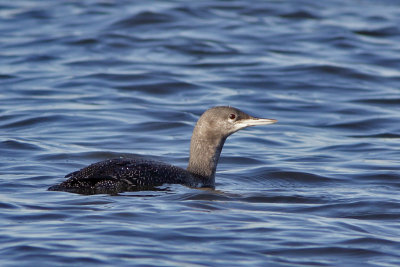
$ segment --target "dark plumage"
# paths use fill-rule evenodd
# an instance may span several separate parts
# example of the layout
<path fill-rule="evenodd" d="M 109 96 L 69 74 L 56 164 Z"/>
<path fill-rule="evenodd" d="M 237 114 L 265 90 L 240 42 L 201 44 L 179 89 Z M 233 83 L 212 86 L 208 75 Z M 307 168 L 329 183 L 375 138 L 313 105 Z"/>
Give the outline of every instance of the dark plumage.
<path fill-rule="evenodd" d="M 263 125 L 274 123 L 277 120 L 255 118 L 233 107 L 215 107 L 206 111 L 199 119 L 193 132 L 191 143 L 189 164 L 187 170 L 179 167 L 156 161 L 149 160 L 141 158 L 123 158 L 107 160 L 92 164 L 78 171 L 73 172 L 64 177 L 69 178 L 60 184 L 52 186 L 47 190 L 54 191 L 63 191 L 74 192 L 84 194 L 113 193 L 151 189 L 164 184 L 182 184 L 193 187 L 214 187 L 215 173 L 220 154 L 226 138 L 233 133 L 248 126 Z"/>
<path fill-rule="evenodd" d="M 190 173 L 186 170 L 178 167 L 161 162 L 139 158 L 119 158 L 98 162 L 90 165 L 78 171 L 72 172 L 64 177 L 69 179 L 58 185 L 51 186 L 48 190 L 53 191 L 66 191 L 87 194 L 110 193 L 115 193 L 127 191 L 147 190 L 165 184 L 172 184 L 177 183 L 195 187 L 210 186 L 204 183 L 201 178 Z"/>

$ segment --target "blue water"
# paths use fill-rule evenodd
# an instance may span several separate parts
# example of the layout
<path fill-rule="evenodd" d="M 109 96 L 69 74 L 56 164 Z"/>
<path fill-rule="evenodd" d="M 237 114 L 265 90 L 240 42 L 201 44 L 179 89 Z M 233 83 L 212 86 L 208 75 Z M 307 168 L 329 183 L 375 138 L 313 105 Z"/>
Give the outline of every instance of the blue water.
<path fill-rule="evenodd" d="M 400 266 L 400 3 L 396 1 L 315 1 L 311 0 L 295 1 L 64 1 L 0 1 L 0 262 L 2 266 L 362 266 Z M 192 129 L 199 115 L 208 108 L 216 105 L 230 105 L 257 116 L 278 119 L 277 124 L 246 129 L 231 136 L 226 142 L 217 171 L 216 190 L 198 190 L 179 185 L 164 186 L 162 191 L 128 192 L 117 195 L 85 195 L 45 191 L 49 186 L 64 181 L 64 175 L 96 161 L 123 156 L 142 155 L 186 167 Z"/>

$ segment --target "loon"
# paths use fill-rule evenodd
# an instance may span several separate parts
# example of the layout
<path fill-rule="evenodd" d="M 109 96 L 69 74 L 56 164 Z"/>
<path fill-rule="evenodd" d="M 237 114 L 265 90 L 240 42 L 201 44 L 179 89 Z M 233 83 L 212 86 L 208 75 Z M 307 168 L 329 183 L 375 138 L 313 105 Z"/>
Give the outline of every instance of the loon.
<path fill-rule="evenodd" d="M 192 135 L 190 147 L 190 156 L 187 169 L 152 160 L 141 158 L 118 158 L 97 162 L 65 176 L 67 180 L 57 185 L 52 186 L 47 189 L 50 191 L 64 191 L 82 194 L 115 194 L 127 191 L 135 191 L 155 189 L 155 187 L 165 184 L 182 184 L 191 187 L 201 188 L 202 187 L 214 188 L 216 168 L 225 141 L 227 137 L 239 130 L 251 126 L 274 124 L 277 120 L 271 119 L 257 118 L 249 115 L 236 108 L 228 106 L 216 106 L 205 111 L 201 116 L 197 122 Z"/>

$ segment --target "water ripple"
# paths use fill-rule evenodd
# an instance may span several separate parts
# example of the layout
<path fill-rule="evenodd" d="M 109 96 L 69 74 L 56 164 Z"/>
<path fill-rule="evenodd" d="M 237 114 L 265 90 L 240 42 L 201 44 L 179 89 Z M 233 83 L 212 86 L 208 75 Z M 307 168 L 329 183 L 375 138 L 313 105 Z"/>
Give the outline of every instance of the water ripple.
<path fill-rule="evenodd" d="M 0 227 L 0 255 L 4 266 L 110 265 L 127 266 L 347 266 L 397 266 L 399 261 L 399 152 L 398 147 L 399 131 L 399 4 L 394 1 L 319 1 L 303 0 L 299 2 L 265 1 L 193 1 L 154 2 L 142 1 L 43 1 L 12 1 L 0 4 L 0 32 L 3 37 L 0 46 Z M 66 174 L 91 163 L 109 158 L 144 156 L 185 167 L 188 161 L 190 136 L 198 116 L 207 108 L 215 105 L 232 105 L 257 116 L 275 118 L 279 122 L 273 126 L 248 128 L 233 135 L 226 141 L 217 172 L 215 190 L 200 190 L 178 185 L 166 185 L 151 191 L 127 192 L 116 195 L 82 195 L 45 190 L 51 185 L 61 181 Z"/>

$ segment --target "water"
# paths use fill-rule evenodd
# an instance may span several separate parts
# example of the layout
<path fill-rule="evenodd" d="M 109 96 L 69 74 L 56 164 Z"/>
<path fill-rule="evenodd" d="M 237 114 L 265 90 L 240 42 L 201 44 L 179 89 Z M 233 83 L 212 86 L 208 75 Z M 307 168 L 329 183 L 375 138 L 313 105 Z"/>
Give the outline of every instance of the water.
<path fill-rule="evenodd" d="M 88 1 L 2 1 L 0 5 L 0 257 L 2 266 L 58 266 L 62 265 L 111 266 L 399 266 L 400 258 L 400 88 L 400 4 L 395 1 L 251 1 Z M 207 108 L 221 104 L 235 106 L 253 115 L 278 119 L 278 124 L 252 128 L 236 133 L 227 140 L 218 168 L 216 190 L 197 190 L 178 185 L 164 186 L 161 191 L 129 192 L 117 196 L 103 195 L 86 196 L 61 192 L 48 192 L 46 187 L 63 181 L 63 175 L 96 161 L 121 156 L 142 155 L 186 167 L 191 133 L 198 116 Z"/>

